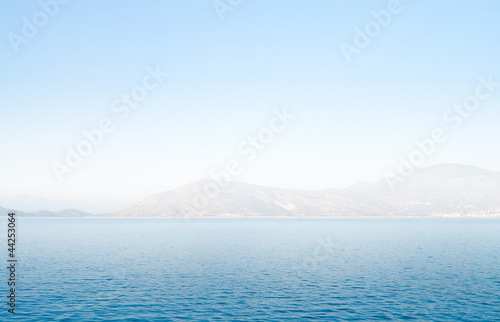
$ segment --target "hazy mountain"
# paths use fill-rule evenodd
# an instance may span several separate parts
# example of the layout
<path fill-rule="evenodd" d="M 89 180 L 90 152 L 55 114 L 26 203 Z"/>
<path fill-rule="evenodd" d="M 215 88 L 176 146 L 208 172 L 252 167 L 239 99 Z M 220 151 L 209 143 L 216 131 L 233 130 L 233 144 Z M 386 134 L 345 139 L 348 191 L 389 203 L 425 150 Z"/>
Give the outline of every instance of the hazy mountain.
<path fill-rule="evenodd" d="M 500 173 L 487 170 L 480 168 L 455 164 L 443 164 L 424 168 L 418 171 L 391 190 L 385 180 L 381 180 L 374 183 L 365 183 L 356 185 L 340 192 L 343 196 L 374 205 L 383 205 L 391 209 L 391 214 L 398 215 L 459 215 L 465 215 L 500 214 Z"/>
<path fill-rule="evenodd" d="M 15 213 L 19 217 L 86 217 L 95 216 L 95 215 L 77 210 L 73 209 L 68 209 L 54 212 L 42 210 L 39 211 L 29 212 L 22 211 L 11 208 L 6 208 L 0 207 L 0 216 L 5 216 L 9 213 Z"/>
<path fill-rule="evenodd" d="M 131 207 L 112 214 L 112 216 L 135 217 L 153 217 L 157 216 L 172 217 L 251 216 L 323 217 L 346 216 L 449 216 L 456 215 L 465 216 L 500 215 L 500 173 L 475 167 L 452 164 L 443 164 L 422 169 L 416 172 L 392 191 L 384 179 L 373 183 L 361 183 L 346 189 L 337 189 L 317 191 L 295 190 L 265 187 L 237 182 L 233 182 L 221 189 L 214 198 L 203 198 L 201 192 L 215 182 L 206 180 L 196 182 L 180 188 L 157 194 L 143 200 Z"/>
<path fill-rule="evenodd" d="M 421 169 L 406 179 L 393 190 L 384 179 L 371 183 L 360 183 L 348 188 L 312 191 L 265 187 L 251 184 L 232 182 L 226 186 L 218 189 L 215 181 L 203 180 L 172 190 L 156 194 L 141 201 L 128 208 L 101 216 L 126 217 L 217 217 L 223 216 L 240 217 L 270 216 L 277 217 L 344 217 L 367 216 L 500 216 L 500 173 L 474 167 L 455 164 L 442 164 Z M 16 213 L 20 216 L 45 217 L 82 217 L 95 216 L 87 212 L 71 209 L 52 211 L 50 207 L 37 209 L 52 202 L 42 198 L 19 196 L 14 204 L 2 204 L 0 198 L 1 214 L 6 214 L 11 209 L 17 209 Z"/>
<path fill-rule="evenodd" d="M 132 205 L 131 204 L 115 203 L 102 203 L 98 204 L 94 203 L 79 202 L 70 200 L 44 198 L 36 196 L 20 195 L 12 198 L 4 197 L 0 197 L 0 206 L 11 209 L 17 209 L 18 211 L 29 212 L 34 212 L 42 210 L 53 212 L 57 212 L 69 209 L 79 209 L 85 212 L 94 214 L 110 212 Z"/>
<path fill-rule="evenodd" d="M 138 216 L 196 217 L 223 216 L 292 216 L 296 217 L 309 216 L 337 216 L 341 214 L 350 216 L 369 215 L 375 213 L 380 213 L 380 209 L 359 202 L 355 202 L 332 191 L 311 191 L 264 187 L 245 183 L 233 182 L 221 189 L 215 198 L 202 197 L 202 191 L 211 184 L 215 185 L 214 181 L 202 180 L 180 188 L 157 194 L 143 200 L 131 207 L 113 214 L 115 216 L 133 217 Z"/>

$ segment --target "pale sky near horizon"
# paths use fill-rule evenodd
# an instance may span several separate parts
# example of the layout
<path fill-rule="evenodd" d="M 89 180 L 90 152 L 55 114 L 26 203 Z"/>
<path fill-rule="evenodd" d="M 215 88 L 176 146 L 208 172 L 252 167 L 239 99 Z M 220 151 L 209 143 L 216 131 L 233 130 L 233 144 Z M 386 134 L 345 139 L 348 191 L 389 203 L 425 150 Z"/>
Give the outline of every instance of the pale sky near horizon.
<path fill-rule="evenodd" d="M 390 15 L 391 21 L 347 62 L 340 48 L 342 42 L 353 44 L 356 28 L 362 29 L 375 20 L 371 13 L 386 9 L 391 1 L 284 1 L 244 0 L 220 19 L 211 1 L 71 1 L 58 7 L 54 14 L 14 50 L 12 34 L 22 37 L 26 22 L 44 18 L 39 1 L 11 1 L 0 2 L 1 125 L 0 196 L 33 195 L 52 198 L 99 202 L 130 202 L 207 177 L 210 172 L 223 170 L 231 159 L 238 160 L 242 171 L 233 180 L 278 187 L 316 189 L 344 187 L 359 181 L 381 179 L 386 171 L 397 171 L 398 156 L 406 157 L 417 148 L 414 141 L 429 138 L 434 128 L 442 128 L 448 137 L 425 161 L 425 165 L 444 163 L 461 163 L 500 171 L 500 138 L 498 134 L 500 115 L 500 87 L 495 87 L 491 95 L 455 129 L 443 120 L 445 112 L 475 93 L 481 77 L 500 81 L 500 18 L 500 3 L 496 1 L 468 1 L 442 2 L 401 0 L 399 13 Z M 111 119 L 115 127 L 91 153 L 60 182 L 52 169 L 54 162 L 64 163 L 68 147 L 75 148 L 84 137 L 82 131 L 98 127 L 103 118 Z M 273 121 L 273 111 L 285 107 L 296 116 L 252 161 L 238 153 L 238 147 Z M 148 66 L 161 69 L 169 74 L 124 120 L 112 108 L 113 102 L 143 82 Z"/>

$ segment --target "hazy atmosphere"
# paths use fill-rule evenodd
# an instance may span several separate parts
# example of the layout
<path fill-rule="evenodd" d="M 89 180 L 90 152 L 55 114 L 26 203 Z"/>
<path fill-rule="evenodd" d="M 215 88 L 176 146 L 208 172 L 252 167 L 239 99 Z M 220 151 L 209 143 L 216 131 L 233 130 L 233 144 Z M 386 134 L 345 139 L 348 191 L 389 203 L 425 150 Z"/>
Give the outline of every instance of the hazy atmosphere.
<path fill-rule="evenodd" d="M 500 1 L 342 0 L 1 0 L 0 5 L 0 143 L 0 206 L 2 255 L 0 320 L 46 321 L 500 321 L 500 63 Z"/>
<path fill-rule="evenodd" d="M 96 211 L 116 210 L 159 192 L 179 187 L 226 170 L 233 160 L 239 165 L 230 180 L 261 185 L 297 189 L 343 188 L 359 182 L 384 178 L 388 171 L 396 174 L 403 160 L 425 155 L 418 167 L 444 163 L 462 163 L 500 172 L 498 122 L 500 115 L 500 48 L 497 41 L 499 3 L 494 1 L 439 3 L 431 1 L 318 1 L 242 1 L 232 7 L 217 6 L 210 1 L 126 1 L 68 1 L 45 9 L 35 1 L 4 1 L 0 2 L 1 68 L 0 120 L 3 155 L 0 159 L 0 197 L 11 198 L 21 194 L 93 204 Z"/>

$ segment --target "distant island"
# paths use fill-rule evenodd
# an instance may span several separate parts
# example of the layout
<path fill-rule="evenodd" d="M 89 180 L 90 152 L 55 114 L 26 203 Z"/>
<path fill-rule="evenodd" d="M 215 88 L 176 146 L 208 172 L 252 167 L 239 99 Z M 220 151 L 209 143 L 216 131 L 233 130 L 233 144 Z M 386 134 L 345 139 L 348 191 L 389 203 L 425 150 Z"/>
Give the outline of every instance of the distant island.
<path fill-rule="evenodd" d="M 201 180 L 176 189 L 156 194 L 120 211 L 97 215 L 74 210 L 24 212 L 0 207 L 3 216 L 14 210 L 22 217 L 160 217 L 183 218 L 234 217 L 287 217 L 291 218 L 342 217 L 500 217 L 500 173 L 476 167 L 456 164 L 443 164 L 424 168 L 417 171 L 393 190 L 384 179 L 371 183 L 360 183 L 345 189 L 313 190 L 297 190 L 267 187 L 237 182 L 217 182 L 209 180 Z"/>

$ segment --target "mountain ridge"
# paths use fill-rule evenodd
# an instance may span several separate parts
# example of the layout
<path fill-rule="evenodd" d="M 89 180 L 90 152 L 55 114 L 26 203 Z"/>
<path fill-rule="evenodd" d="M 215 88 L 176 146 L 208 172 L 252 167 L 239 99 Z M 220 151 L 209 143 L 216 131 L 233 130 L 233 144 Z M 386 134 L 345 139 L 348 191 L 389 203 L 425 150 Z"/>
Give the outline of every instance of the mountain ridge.
<path fill-rule="evenodd" d="M 157 193 L 143 199 L 129 207 L 113 212 L 96 215 L 73 209 L 54 211 L 17 212 L 20 216 L 41 217 L 163 217 L 180 218 L 237 217 L 358 217 L 454 216 L 489 217 L 500 216 L 500 173 L 477 167 L 450 163 L 420 168 L 392 190 L 384 178 L 373 182 L 361 182 L 344 189 L 334 189 L 312 190 L 269 187 L 240 182 L 223 183 L 207 179 L 196 181 L 178 188 Z M 5 214 L 8 208 L 0 206 L 0 211 Z"/>
<path fill-rule="evenodd" d="M 127 217 L 147 216 L 152 217 L 212 217 L 223 216 L 246 217 L 264 216 L 275 217 L 355 217 L 376 216 L 381 217 L 394 216 L 496 216 L 500 214 L 500 179 L 500 173 L 476 167 L 450 163 L 421 168 L 404 180 L 397 189 L 392 190 L 384 179 L 369 183 L 359 183 L 345 189 L 301 190 L 282 188 L 273 188 L 238 182 L 232 182 L 219 189 L 216 197 L 210 198 L 205 195 L 206 205 L 197 208 L 196 201 L 209 184 L 223 185 L 210 180 L 201 180 L 179 188 L 159 193 L 142 200 L 131 207 L 111 214 L 112 216 Z"/>

